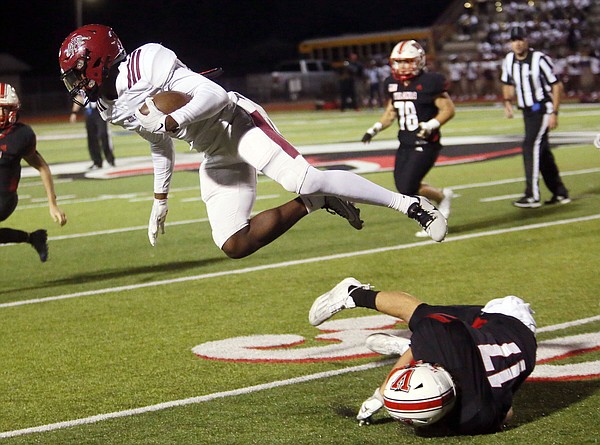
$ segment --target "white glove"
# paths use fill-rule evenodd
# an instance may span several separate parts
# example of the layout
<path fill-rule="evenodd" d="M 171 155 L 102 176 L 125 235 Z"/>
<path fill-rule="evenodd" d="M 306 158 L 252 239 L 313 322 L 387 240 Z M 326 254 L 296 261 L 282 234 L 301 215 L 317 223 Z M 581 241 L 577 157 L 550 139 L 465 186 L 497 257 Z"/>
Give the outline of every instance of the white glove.
<path fill-rule="evenodd" d="M 160 111 L 153 102 L 152 98 L 149 97 L 145 99 L 145 103 L 148 109 L 148 115 L 143 115 L 140 110 L 136 110 L 135 115 L 140 122 L 143 128 L 148 131 L 152 133 L 166 133 L 166 119 L 167 115 Z"/>
<path fill-rule="evenodd" d="M 364 401 L 356 417 L 359 422 L 359 425 L 369 424 L 371 416 L 381 409 L 384 405 L 383 397 L 380 392 L 379 386 L 375 391 L 373 395 Z"/>
<path fill-rule="evenodd" d="M 149 221 L 148 230 L 148 237 L 151 245 L 155 247 L 158 232 L 160 228 L 161 234 L 165 234 L 164 226 L 166 218 L 168 212 L 167 199 L 154 199 L 152 210 Z"/>
<path fill-rule="evenodd" d="M 437 129 L 441 126 L 440 122 L 435 119 L 431 119 L 426 122 L 419 122 L 419 130 L 416 135 L 417 137 L 422 139 L 426 139 L 430 136 L 433 131 Z"/>

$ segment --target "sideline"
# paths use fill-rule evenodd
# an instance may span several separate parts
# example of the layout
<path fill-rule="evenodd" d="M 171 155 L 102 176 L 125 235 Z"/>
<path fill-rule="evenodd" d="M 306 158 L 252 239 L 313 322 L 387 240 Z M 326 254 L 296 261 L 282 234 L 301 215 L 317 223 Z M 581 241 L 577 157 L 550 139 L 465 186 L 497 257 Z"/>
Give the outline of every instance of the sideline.
<path fill-rule="evenodd" d="M 418 242 L 345 253 L 282 262 L 238 269 L 208 273 L 171 279 L 94 290 L 34 299 L 17 301 L 0 304 L 0 309 L 25 305 L 42 303 L 53 301 L 119 292 L 138 289 L 206 279 L 230 275 L 237 275 L 260 271 L 333 260 L 393 251 L 401 250 L 433 244 L 437 244 L 432 240 Z M 445 239 L 444 243 L 466 240 L 488 236 L 538 229 L 561 225 L 578 223 L 600 219 L 600 214 L 543 223 L 537 223 L 523 226 L 493 230 L 463 235 L 451 236 Z"/>
<path fill-rule="evenodd" d="M 111 419 L 120 418 L 164 410 L 170 408 L 202 403 L 222 398 L 233 397 L 276 388 L 327 378 L 354 372 L 359 372 L 393 364 L 397 358 L 389 359 L 366 364 L 301 376 L 237 389 L 183 399 L 160 403 L 143 407 L 91 416 L 72 420 L 48 424 L 16 430 L 1 432 L 0 439 L 36 433 L 46 432 L 105 421 Z M 600 315 L 545 327 L 537 330 L 547 332 L 564 329 L 573 326 L 577 326 L 600 320 Z"/>

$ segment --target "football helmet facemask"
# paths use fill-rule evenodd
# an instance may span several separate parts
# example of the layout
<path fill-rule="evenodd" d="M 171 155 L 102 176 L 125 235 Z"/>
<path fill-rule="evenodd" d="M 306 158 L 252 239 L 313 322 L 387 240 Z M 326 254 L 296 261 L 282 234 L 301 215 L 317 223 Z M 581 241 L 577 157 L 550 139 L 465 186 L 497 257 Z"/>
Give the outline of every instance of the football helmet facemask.
<path fill-rule="evenodd" d="M 383 394 L 385 408 L 392 417 L 414 427 L 429 425 L 436 422 L 446 415 L 453 407 L 456 400 L 456 388 L 449 373 L 441 366 L 420 362 L 405 368 L 398 368 L 393 370 L 387 380 Z"/>
<path fill-rule="evenodd" d="M 393 77 L 397 80 L 402 81 L 406 81 L 419 75 L 424 68 L 426 63 L 426 57 L 424 49 L 416 40 L 400 41 L 393 49 L 390 55 L 389 61 Z"/>
<path fill-rule="evenodd" d="M 126 54 L 122 44 L 115 32 L 109 27 L 102 25 L 85 25 L 72 32 L 63 42 L 59 51 L 59 63 L 61 71 L 61 79 L 64 83 L 73 101 L 84 107 L 89 101 L 94 101 L 98 99 L 99 89 L 109 73 L 111 67 L 123 60 Z M 79 103 L 76 97 L 81 94 L 84 98 L 84 103 Z"/>
<path fill-rule="evenodd" d="M 18 114 L 21 104 L 14 88 L 9 83 L 0 83 L 0 131 L 16 123 L 18 119 Z"/>

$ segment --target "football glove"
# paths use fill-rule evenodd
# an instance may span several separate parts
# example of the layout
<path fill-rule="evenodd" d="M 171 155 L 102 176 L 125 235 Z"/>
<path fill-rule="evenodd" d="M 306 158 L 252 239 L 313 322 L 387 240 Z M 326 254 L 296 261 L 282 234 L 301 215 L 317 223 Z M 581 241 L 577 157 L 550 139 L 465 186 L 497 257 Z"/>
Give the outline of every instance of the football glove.
<path fill-rule="evenodd" d="M 364 401 L 356 417 L 359 422 L 359 425 L 369 424 L 371 416 L 381 409 L 383 407 L 384 403 L 383 397 L 380 392 L 380 388 L 378 386 L 373 395 Z"/>
<path fill-rule="evenodd" d="M 153 204 L 152 210 L 149 221 L 148 230 L 148 237 L 151 245 L 155 246 L 159 229 L 162 235 L 165 233 L 164 226 L 166 218 L 168 212 L 167 199 L 156 199 L 155 197 Z"/>
<path fill-rule="evenodd" d="M 416 135 L 417 137 L 422 139 L 426 139 L 430 136 L 432 132 L 440 127 L 440 122 L 435 119 L 431 119 L 426 122 L 419 122 L 419 129 Z"/>
<path fill-rule="evenodd" d="M 146 115 L 142 114 L 139 109 L 135 113 L 135 115 L 144 129 L 152 133 L 166 133 L 166 121 L 167 115 L 160 111 L 153 102 L 152 98 L 149 97 L 145 99 L 145 103 L 148 109 L 148 114 Z"/>
<path fill-rule="evenodd" d="M 362 136 L 361 142 L 365 143 L 369 143 L 372 139 L 378 132 L 382 130 L 382 126 L 381 122 L 376 122 L 372 127 L 368 129 L 366 133 Z"/>

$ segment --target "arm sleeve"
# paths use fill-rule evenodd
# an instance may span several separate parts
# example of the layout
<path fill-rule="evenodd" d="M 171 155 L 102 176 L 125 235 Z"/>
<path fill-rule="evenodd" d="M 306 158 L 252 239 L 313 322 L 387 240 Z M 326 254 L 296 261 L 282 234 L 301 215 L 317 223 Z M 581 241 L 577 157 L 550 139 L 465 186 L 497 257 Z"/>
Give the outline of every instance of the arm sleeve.
<path fill-rule="evenodd" d="M 154 177 L 154 193 L 167 193 L 169 192 L 172 175 L 175 163 L 175 152 L 173 140 L 166 135 L 150 133 L 142 130 L 137 133 L 149 142 L 150 146 L 153 165 Z"/>

